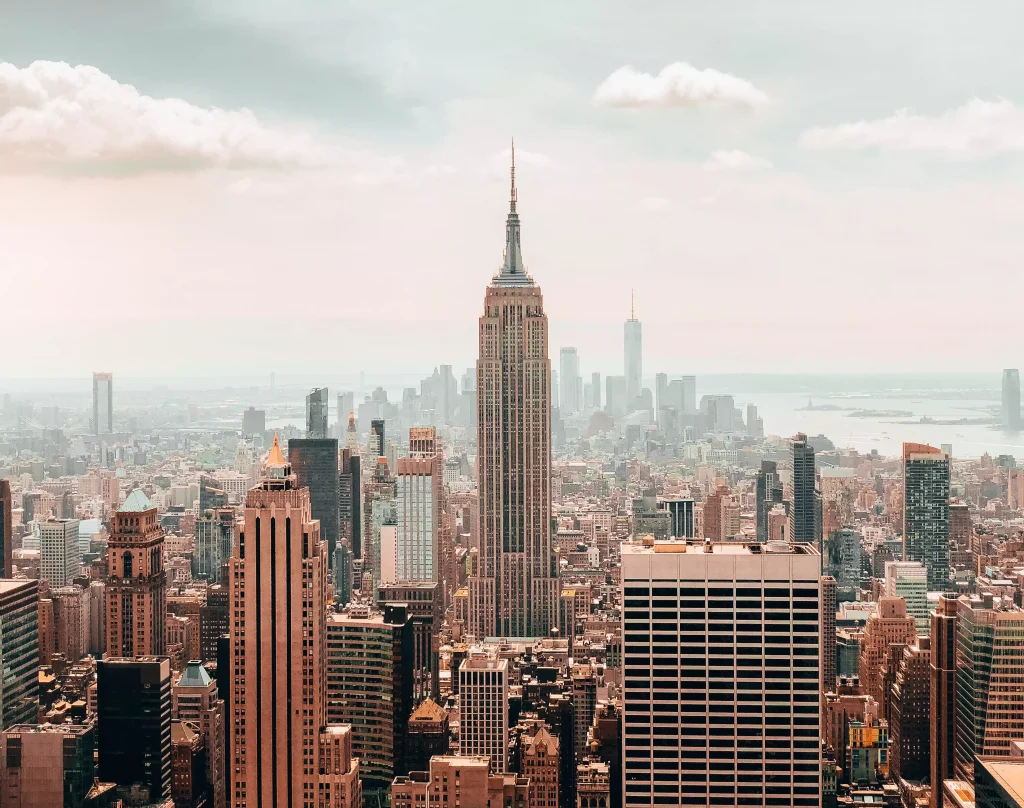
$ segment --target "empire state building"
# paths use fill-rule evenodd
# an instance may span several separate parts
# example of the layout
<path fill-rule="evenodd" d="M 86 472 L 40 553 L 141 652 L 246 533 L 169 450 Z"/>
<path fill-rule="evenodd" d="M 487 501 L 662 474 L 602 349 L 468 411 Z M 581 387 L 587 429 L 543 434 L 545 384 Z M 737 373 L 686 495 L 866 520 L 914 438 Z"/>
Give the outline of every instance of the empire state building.
<path fill-rule="evenodd" d="M 551 467 L 550 364 L 548 350 L 548 319 L 544 312 L 542 292 L 525 270 L 522 260 L 513 150 L 510 207 L 506 224 L 506 241 L 503 265 L 486 290 L 483 315 L 479 319 L 479 358 L 477 362 L 477 470 L 480 517 L 479 567 L 470 582 L 470 631 L 479 637 L 545 637 L 557 623 L 558 579 L 551 537 Z"/>

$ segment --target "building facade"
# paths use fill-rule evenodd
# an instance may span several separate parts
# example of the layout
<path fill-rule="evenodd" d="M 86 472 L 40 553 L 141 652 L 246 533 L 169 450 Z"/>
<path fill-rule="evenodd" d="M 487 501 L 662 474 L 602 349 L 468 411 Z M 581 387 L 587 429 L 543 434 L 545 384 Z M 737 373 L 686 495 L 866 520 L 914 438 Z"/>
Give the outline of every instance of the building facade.
<path fill-rule="evenodd" d="M 806 434 L 799 433 L 791 440 L 793 469 L 793 498 L 789 522 L 789 534 L 786 539 L 795 542 L 817 542 L 815 458 L 814 448 L 808 443 Z"/>
<path fill-rule="evenodd" d="M 289 439 L 288 446 L 288 458 L 299 487 L 308 489 L 312 515 L 320 524 L 320 540 L 327 542 L 329 566 L 333 564 L 333 557 L 340 534 L 340 486 L 338 440 L 333 438 Z"/>
<path fill-rule="evenodd" d="M 459 751 L 460 756 L 477 756 L 489 758 L 491 772 L 504 773 L 507 767 L 509 691 L 508 660 L 500 659 L 471 657 L 458 668 L 460 720 Z"/>
<path fill-rule="evenodd" d="M 40 547 L 40 580 L 48 582 L 51 587 L 62 587 L 70 584 L 81 571 L 81 557 L 79 545 L 79 519 L 49 519 L 37 524 Z"/>
<path fill-rule="evenodd" d="M 903 443 L 904 490 L 904 560 L 921 562 L 927 570 L 927 582 L 929 591 L 944 591 L 949 583 L 949 551 L 950 525 L 949 521 L 950 463 L 948 455 L 940 450 L 923 444 Z"/>
<path fill-rule="evenodd" d="M 0 583 L 0 657 L 3 669 L 0 679 L 0 731 L 18 724 L 35 723 L 37 716 L 38 703 L 39 603 L 39 585 L 37 580 L 3 579 Z"/>

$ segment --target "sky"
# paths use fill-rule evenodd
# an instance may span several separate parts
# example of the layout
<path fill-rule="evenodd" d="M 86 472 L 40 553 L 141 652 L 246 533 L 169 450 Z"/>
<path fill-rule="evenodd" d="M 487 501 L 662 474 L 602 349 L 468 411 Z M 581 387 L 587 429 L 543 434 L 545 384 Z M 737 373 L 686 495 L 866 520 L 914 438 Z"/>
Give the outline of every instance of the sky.
<path fill-rule="evenodd" d="M 5 378 L 87 377 L 96 369 L 131 377 L 416 373 L 446 362 L 460 369 L 473 363 L 485 287 L 502 259 L 511 140 L 514 136 L 524 259 L 544 294 L 554 361 L 561 346 L 577 346 L 582 373 L 622 373 L 622 324 L 633 301 L 644 328 L 644 372 L 693 373 L 989 370 L 1023 363 L 1017 324 L 1024 283 L 1024 81 L 1018 43 L 1024 12 L 1019 2 L 778 0 L 772 3 L 676 0 L 524 0 L 514 3 L 288 0 L 4 0 L 0 33 L 0 238 Z"/>

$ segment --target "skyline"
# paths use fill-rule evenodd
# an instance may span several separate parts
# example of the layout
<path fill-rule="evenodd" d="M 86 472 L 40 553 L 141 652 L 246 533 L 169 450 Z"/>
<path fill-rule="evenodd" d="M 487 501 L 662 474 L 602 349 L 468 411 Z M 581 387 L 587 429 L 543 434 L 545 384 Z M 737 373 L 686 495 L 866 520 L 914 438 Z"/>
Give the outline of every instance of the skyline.
<path fill-rule="evenodd" d="M 635 288 L 648 366 L 690 372 L 900 369 L 912 364 L 888 349 L 895 335 L 917 369 L 969 369 L 982 357 L 995 369 L 1022 364 L 1001 329 L 1020 291 L 1018 213 L 1024 204 L 1019 76 L 1009 69 L 1013 5 L 1001 4 L 981 21 L 951 4 L 933 5 L 927 23 L 907 9 L 887 13 L 888 30 L 876 36 L 872 3 L 837 19 L 806 4 L 736 16 L 734 7 L 659 10 L 659 31 L 617 2 L 547 11 L 553 25 L 518 35 L 536 56 L 524 67 L 504 43 L 495 55 L 480 46 L 513 21 L 505 10 L 399 9 L 385 21 L 375 9 L 287 11 L 276 1 L 198 9 L 168 2 L 120 13 L 111 32 L 83 20 L 79 36 L 51 31 L 36 4 L 15 2 L 0 42 L 3 51 L 0 168 L 9 191 L 0 202 L 6 251 L 0 262 L 14 299 L 35 300 L 43 277 L 58 281 L 49 330 L 30 356 L 12 353 L 4 364 L 15 377 L 71 377 L 106 367 L 122 378 L 147 376 L 156 365 L 171 376 L 217 375 L 220 359 L 203 353 L 207 345 L 237 343 L 251 311 L 302 300 L 304 317 L 285 323 L 280 347 L 229 356 L 233 371 L 259 376 L 286 365 L 303 374 L 339 369 L 408 372 L 440 362 L 471 366 L 476 288 L 495 272 L 509 135 L 520 137 L 520 210 L 531 226 L 524 262 L 545 285 L 553 348 L 578 347 L 582 369 L 612 370 L 619 355 L 619 332 Z M 33 306 L 11 312 L 8 333 L 36 335 Z M 181 61 L 168 30 L 194 38 L 195 63 Z M 64 121 L 54 112 L 73 100 L 84 110 Z M 210 59 L 230 53 L 230 70 L 206 70 Z M 765 338 L 801 351 L 758 352 Z M 373 341 L 349 338 L 373 327 Z M 151 33 L 145 52 L 130 44 Z M 115 312 L 122 340 L 110 338 Z M 951 30 L 973 34 L 949 43 Z M 379 315 L 366 310 L 381 295 Z M 790 52 L 778 59 L 780 36 Z M 287 288 L 273 279 L 286 269 Z"/>

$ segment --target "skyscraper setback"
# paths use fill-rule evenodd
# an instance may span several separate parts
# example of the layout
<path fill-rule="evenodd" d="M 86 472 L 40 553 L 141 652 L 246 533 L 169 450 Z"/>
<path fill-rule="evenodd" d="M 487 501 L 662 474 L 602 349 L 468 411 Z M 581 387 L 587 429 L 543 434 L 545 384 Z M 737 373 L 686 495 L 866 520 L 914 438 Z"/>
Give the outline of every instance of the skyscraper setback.
<path fill-rule="evenodd" d="M 477 367 L 478 424 L 477 429 L 480 530 L 479 573 L 470 580 L 470 629 L 478 636 L 546 636 L 556 621 L 559 589 L 551 540 L 551 369 L 548 351 L 548 322 L 540 289 L 527 273 L 522 260 L 513 157 L 510 206 L 506 226 L 506 242 L 503 266 L 486 290 L 483 315 L 479 318 L 479 356 Z"/>

